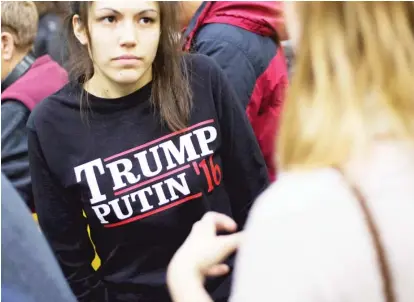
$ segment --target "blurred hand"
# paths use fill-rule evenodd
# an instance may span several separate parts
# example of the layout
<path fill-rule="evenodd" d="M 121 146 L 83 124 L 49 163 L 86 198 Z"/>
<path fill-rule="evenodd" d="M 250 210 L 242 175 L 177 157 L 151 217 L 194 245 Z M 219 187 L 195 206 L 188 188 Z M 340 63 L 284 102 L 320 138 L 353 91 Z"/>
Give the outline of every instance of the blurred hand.
<path fill-rule="evenodd" d="M 237 228 L 236 223 L 229 217 L 225 215 L 213 212 L 209 212 L 203 216 L 201 220 L 195 223 L 189 235 L 183 244 L 177 251 L 170 263 L 167 274 L 167 283 L 174 301 L 180 302 L 185 301 L 211 301 L 203 286 L 204 281 L 206 276 L 215 277 L 220 276 L 229 272 L 229 267 L 225 264 L 220 263 L 223 261 L 238 248 L 241 238 L 241 233 L 226 235 L 217 235 L 218 231 L 234 232 Z"/>

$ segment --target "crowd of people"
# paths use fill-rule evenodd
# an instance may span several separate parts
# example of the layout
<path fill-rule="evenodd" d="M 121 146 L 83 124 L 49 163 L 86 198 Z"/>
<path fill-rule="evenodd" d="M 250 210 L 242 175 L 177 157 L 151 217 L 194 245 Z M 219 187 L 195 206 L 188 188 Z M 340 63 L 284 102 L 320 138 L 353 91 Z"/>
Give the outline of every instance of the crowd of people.
<path fill-rule="evenodd" d="M 1 6 L 1 39 L 2 256 L 2 301 L 11 301 L 201 302 L 216 301 L 339 301 L 408 302 L 414 300 L 414 246 L 411 233 L 414 228 L 414 90 L 414 2 L 313 2 L 141 1 L 119 0 L 115 1 L 2 1 Z M 99 257 L 99 268 L 91 265 L 95 257 Z"/>

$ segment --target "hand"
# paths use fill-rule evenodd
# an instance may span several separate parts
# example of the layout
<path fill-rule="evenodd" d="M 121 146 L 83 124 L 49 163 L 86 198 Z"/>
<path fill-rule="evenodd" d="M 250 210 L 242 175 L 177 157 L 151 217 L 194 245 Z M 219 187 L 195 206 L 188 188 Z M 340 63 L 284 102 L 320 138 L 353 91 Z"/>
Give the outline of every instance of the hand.
<path fill-rule="evenodd" d="M 183 244 L 177 251 L 170 263 L 167 274 L 167 282 L 174 301 L 207 301 L 208 296 L 204 289 L 203 284 L 206 276 L 220 276 L 228 273 L 229 267 L 221 262 L 238 248 L 241 238 L 241 233 L 217 236 L 218 231 L 234 232 L 237 228 L 236 223 L 229 217 L 225 215 L 213 212 L 209 212 L 199 221 L 195 223 L 189 235 Z M 198 296 L 193 295 L 189 294 L 191 291 L 197 292 Z"/>

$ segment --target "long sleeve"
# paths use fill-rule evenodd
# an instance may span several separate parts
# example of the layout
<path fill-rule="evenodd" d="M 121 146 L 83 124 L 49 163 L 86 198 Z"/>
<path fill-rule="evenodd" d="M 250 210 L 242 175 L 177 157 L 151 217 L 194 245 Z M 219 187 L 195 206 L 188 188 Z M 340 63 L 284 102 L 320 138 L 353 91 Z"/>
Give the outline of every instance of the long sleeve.
<path fill-rule="evenodd" d="M 70 193 L 62 186 L 50 170 L 42 153 L 38 138 L 36 134 L 33 130 L 29 130 L 28 139 L 30 164 L 35 205 L 39 220 L 40 226 L 53 250 L 68 282 L 79 301 L 103 301 L 100 297 L 103 293 L 103 286 L 91 265 L 94 255 L 94 250 L 87 233 L 87 225 L 86 220 L 83 216 L 80 201 L 72 198 Z"/>
<path fill-rule="evenodd" d="M 219 94 L 217 100 L 217 108 L 223 143 L 222 155 L 223 161 L 223 180 L 231 201 L 233 214 L 240 228 L 243 227 L 250 208 L 257 196 L 268 186 L 269 182 L 266 165 L 253 131 L 245 113 L 233 89 L 228 82 L 226 77 L 216 64 L 216 83 Z"/>
<path fill-rule="evenodd" d="M 1 107 L 1 121 L 2 125 L 1 130 L 1 165 L 2 171 L 10 181 L 29 207 L 33 207 L 32 193 L 29 166 L 27 139 L 27 133 L 26 124 L 30 112 L 23 104 L 18 101 L 12 100 L 6 100 Z"/>

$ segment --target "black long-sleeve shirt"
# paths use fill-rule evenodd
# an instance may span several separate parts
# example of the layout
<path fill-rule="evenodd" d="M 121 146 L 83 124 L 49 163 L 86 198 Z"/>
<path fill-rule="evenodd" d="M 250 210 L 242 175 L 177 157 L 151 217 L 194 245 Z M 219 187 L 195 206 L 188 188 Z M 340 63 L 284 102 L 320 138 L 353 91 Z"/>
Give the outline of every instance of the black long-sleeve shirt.
<path fill-rule="evenodd" d="M 151 83 L 131 94 L 117 99 L 104 99 L 88 94 L 89 112 L 81 114 L 79 103 L 81 87 L 74 83 L 68 85 L 36 107 L 29 120 L 29 153 L 35 202 L 41 226 L 55 253 L 67 279 L 79 300 L 86 301 L 169 301 L 165 280 L 165 270 L 173 254 L 186 238 L 193 224 L 208 211 L 217 211 L 234 217 L 241 226 L 254 199 L 268 184 L 266 166 L 250 125 L 244 112 L 218 66 L 210 59 L 201 55 L 190 55 L 186 57 L 190 71 L 194 105 L 188 127 L 180 131 L 173 132 L 160 125 L 158 115 L 150 104 Z M 224 301 L 229 293 L 229 281 L 222 278 L 209 281 L 207 286 L 215 299 Z M 96 273 L 91 267 L 94 251 L 86 231 L 87 223 L 91 229 L 91 236 L 103 264 Z"/>

